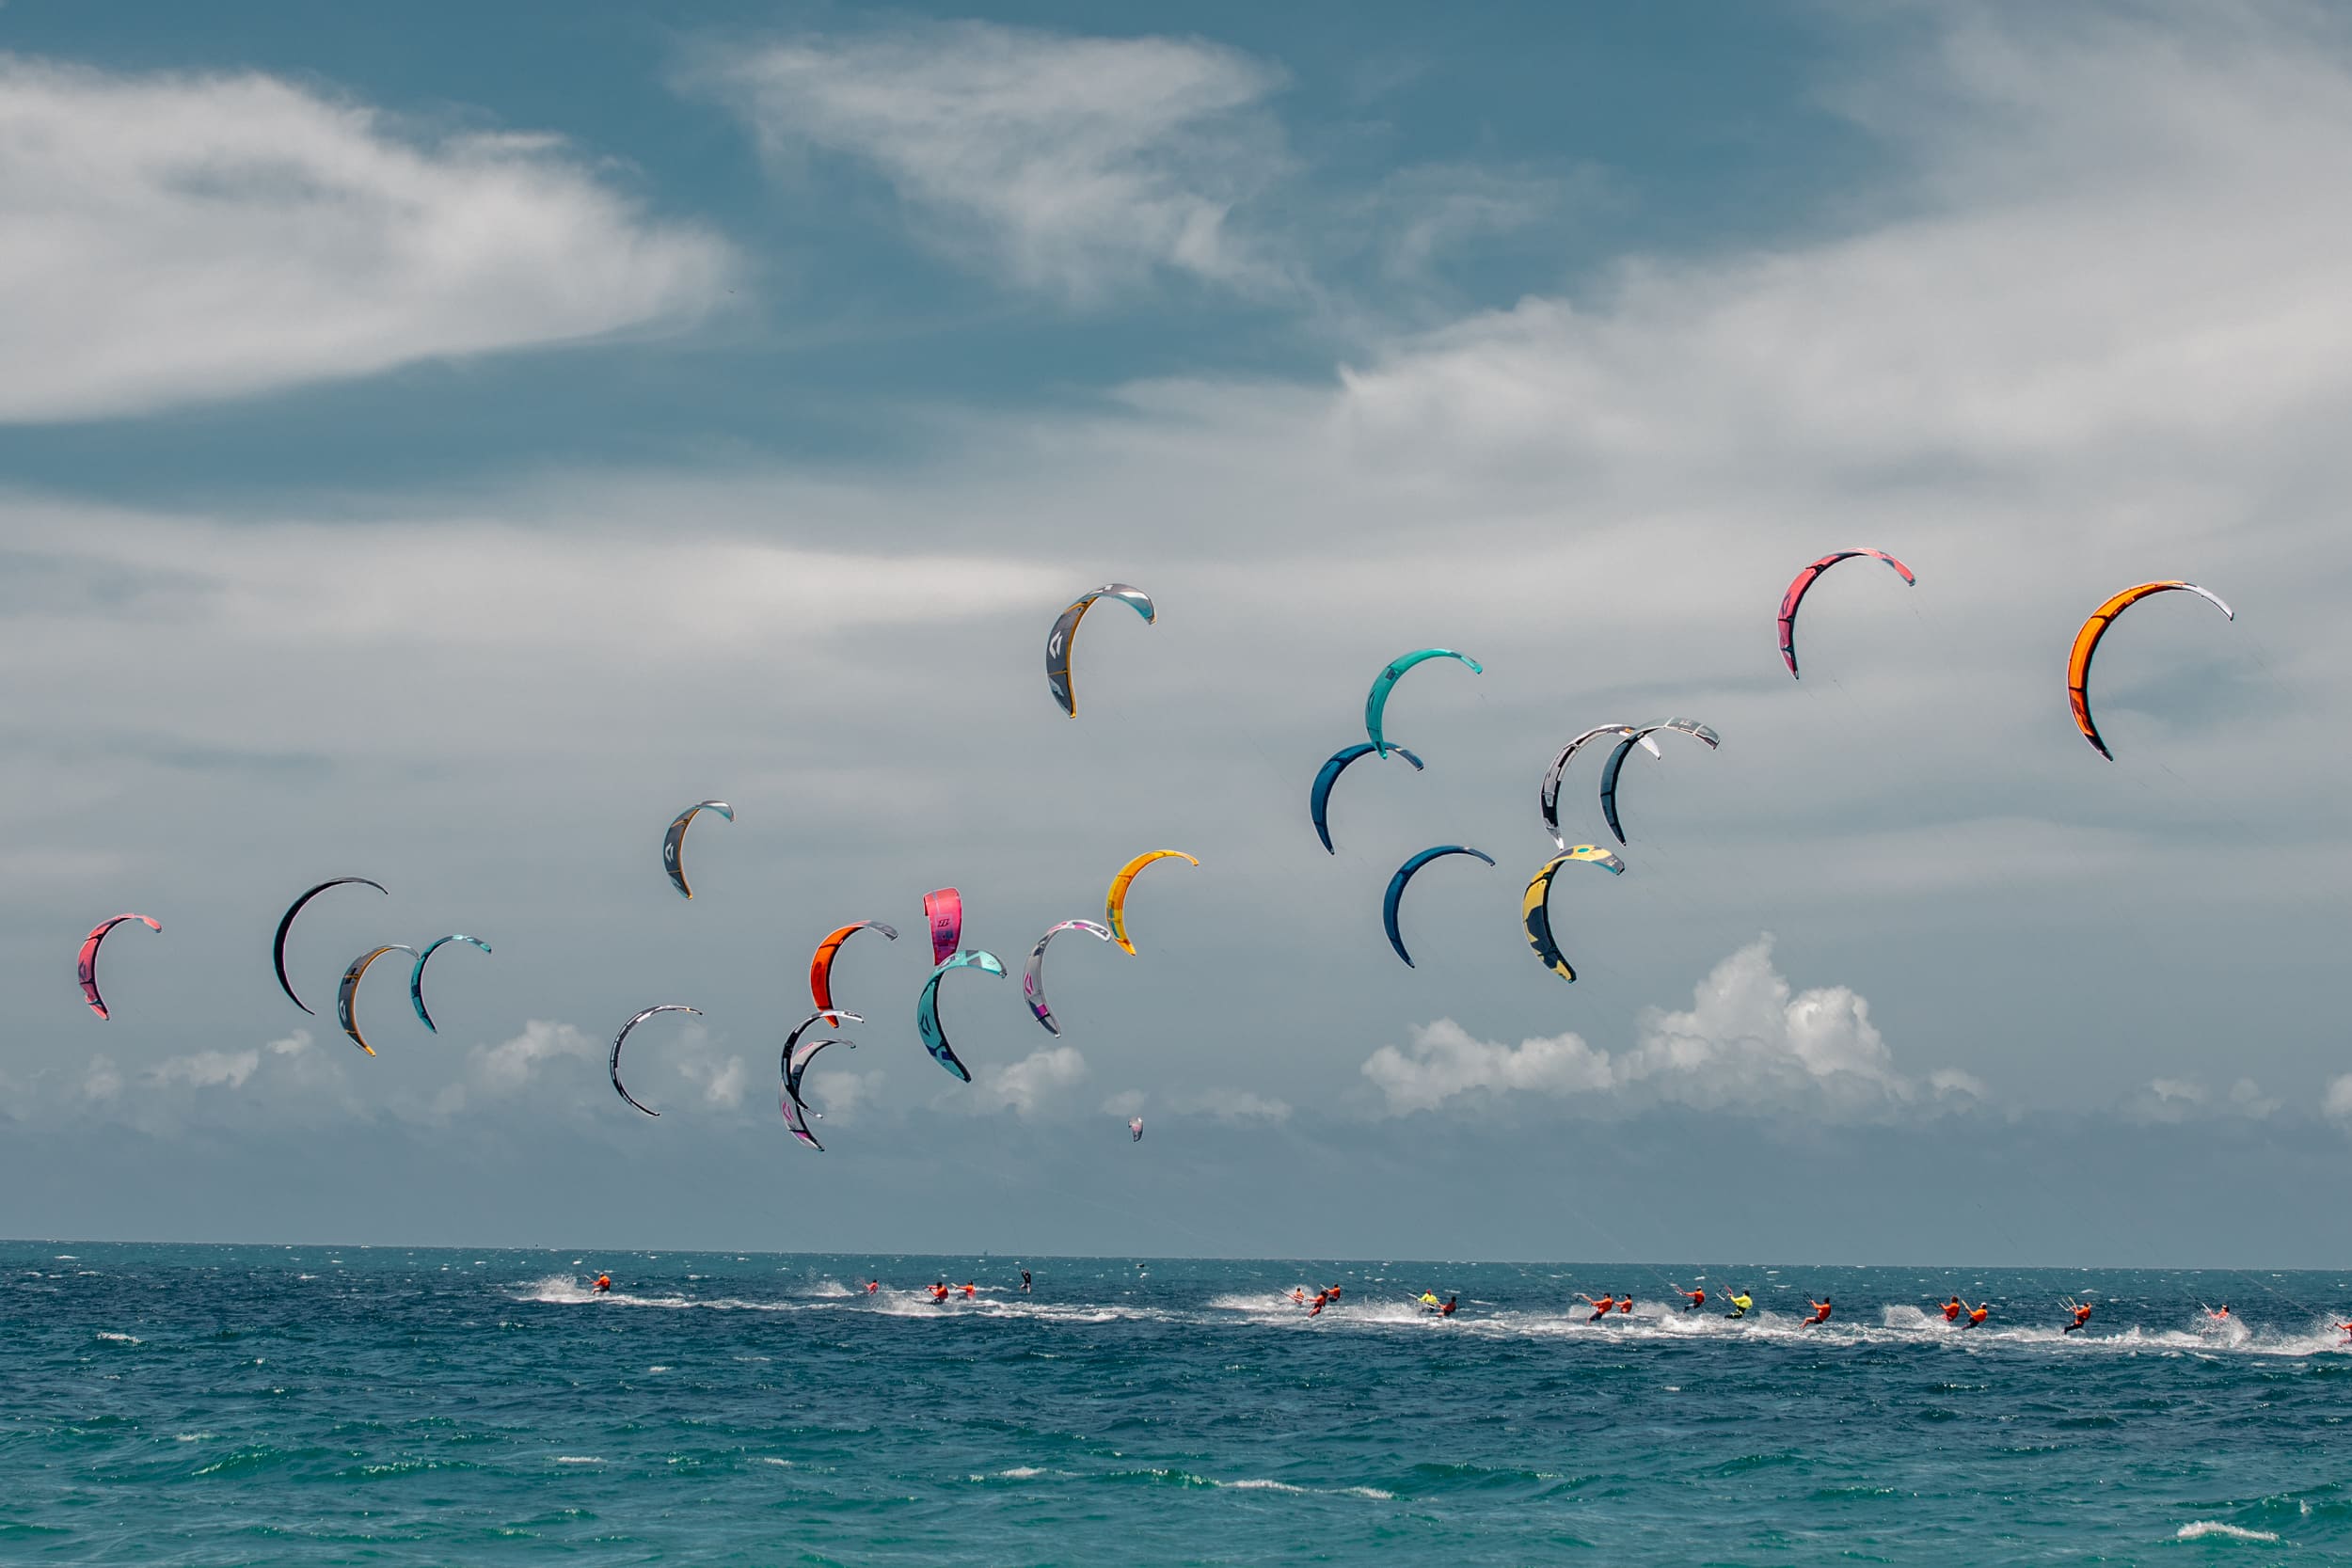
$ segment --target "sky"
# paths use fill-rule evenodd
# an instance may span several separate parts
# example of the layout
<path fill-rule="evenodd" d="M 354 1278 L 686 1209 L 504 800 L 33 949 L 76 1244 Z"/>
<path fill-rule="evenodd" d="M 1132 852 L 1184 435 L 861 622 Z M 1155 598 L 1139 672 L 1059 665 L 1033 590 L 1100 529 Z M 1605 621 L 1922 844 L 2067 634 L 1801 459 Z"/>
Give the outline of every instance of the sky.
<path fill-rule="evenodd" d="M 19 1236 L 1073 1254 L 2301 1266 L 2352 1244 L 2352 1055 L 2341 1025 L 2352 556 L 2352 14 L 2324 6 L 1485 6 L 1467 15 L 1355 6 L 890 9 L 781 5 L 184 8 L 0 0 L 0 1233 Z M 1550 848 L 1536 785 L 1569 735 L 1673 714 L 1721 732 L 1626 765 L 1624 877 L 1567 868 L 1552 903 L 1574 985 L 1528 952 L 1518 900 Z M 820 936 L 857 919 L 898 926 L 843 950 L 835 997 L 866 1018 L 810 1070 L 824 1154 L 784 1134 L 771 1074 Z M 921 1050 L 922 894 L 950 884 L 1011 979 L 959 971 L 940 992 L 967 1086 Z M 1399 684 L 1388 729 L 1429 764 L 1359 763 L 1334 792 L 1327 856 L 1304 799 L 1387 659 L 1429 645 L 1466 651 Z M 2232 604 L 2165 594 L 2119 623 L 2093 676 L 2109 762 L 2074 731 L 2062 688 L 2074 629 L 2120 587 L 2177 577 Z M 1101 911 L 1111 872 L 1159 847 L 1128 908 L 1136 954 L 1065 936 L 1048 965 L 1058 1039 L 1022 1006 L 1017 972 L 1040 931 Z M 371 1059 L 336 1028 L 330 999 L 352 954 L 456 931 L 429 972 L 437 1034 L 410 1013 L 398 954 L 359 992 Z M 1062 605 L 1110 580 L 1146 588 L 1157 623 L 1100 608 L 1077 639 L 1074 721 L 1048 697 L 1040 653 Z M 1849 562 L 1807 599 L 1792 682 L 1772 620 L 1799 566 L 1856 546 L 1892 550 L 1918 579 Z M 1399 863 L 1438 843 L 1486 850 L 1430 865 L 1403 904 L 1412 968 L 1383 939 L 1380 895 Z M 337 875 L 288 945 L 307 1017 L 276 986 L 269 938 L 296 893 Z M 100 962 L 112 1021 L 84 1007 L 71 958 L 92 923 L 128 910 Z M 688 1004 L 630 1038 L 631 1111 L 605 1075 L 612 1031 L 655 1003 Z M 1588 752 L 1562 790 L 1563 831 L 1605 842 Z M 688 841 L 691 903 L 661 874 L 665 823 L 714 797 Z"/>

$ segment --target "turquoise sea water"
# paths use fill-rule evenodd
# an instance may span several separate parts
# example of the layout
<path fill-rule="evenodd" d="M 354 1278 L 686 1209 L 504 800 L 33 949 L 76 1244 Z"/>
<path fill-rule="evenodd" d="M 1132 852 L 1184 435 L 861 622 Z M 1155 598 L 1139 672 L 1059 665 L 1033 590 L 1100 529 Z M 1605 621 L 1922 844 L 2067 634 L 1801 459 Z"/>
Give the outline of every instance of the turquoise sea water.
<path fill-rule="evenodd" d="M 1582 1560 L 1648 1563 L 2352 1562 L 2352 1359 L 2328 1318 L 2352 1316 L 2352 1275 L 1878 1269 L 1013 1259 L 17 1243 L 0 1244 L 0 1562 L 485 1563 L 553 1557 L 624 1563 L 1257 1563 L 1418 1559 L 1451 1567 Z M 1671 1284 L 1752 1291 L 1752 1322 L 1679 1311 Z M 1954 1291 L 1994 1307 L 1984 1328 L 1955 1333 L 1924 1310 Z M 1636 1294 L 1634 1316 L 1592 1325 L 1575 1292 Z M 1454 1320 L 1429 1321 L 1409 1301 L 1424 1287 L 1462 1296 Z M 1285 1293 L 1338 1282 L 1341 1304 L 1311 1320 Z M 2062 1338 L 2060 1295 L 2094 1302 L 2090 1330 Z M 1827 1327 L 1796 1327 L 1804 1291 L 1836 1303 Z M 940 1276 L 983 1289 L 943 1308 L 922 1289 Z M 2214 1329 L 2202 1307 L 2227 1300 L 2240 1321 Z"/>

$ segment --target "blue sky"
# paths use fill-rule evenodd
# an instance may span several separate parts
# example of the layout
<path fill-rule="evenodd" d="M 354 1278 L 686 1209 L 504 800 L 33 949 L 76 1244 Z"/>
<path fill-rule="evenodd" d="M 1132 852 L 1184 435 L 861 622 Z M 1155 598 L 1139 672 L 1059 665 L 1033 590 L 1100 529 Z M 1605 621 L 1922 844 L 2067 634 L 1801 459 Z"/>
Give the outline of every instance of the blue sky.
<path fill-rule="evenodd" d="M 2352 51 L 2333 12 L 2261 8 L 2222 25 L 2193 8 L 1481 8 L 1472 19 L 1336 8 L 957 11 L 558 7 L 184 10 L 0 6 L 0 967 L 20 1024 L 1 1045 L 0 1231 L 27 1234 L 904 1248 L 2302 1264 L 2347 1239 L 2321 1195 L 2352 1174 L 2352 1071 L 2340 1029 L 2345 456 L 2352 317 L 2337 296 L 2352 227 L 2327 203 L 2352 132 Z M 1112 868 L 1162 845 L 1200 854 L 1138 884 L 1136 956 L 1057 947 L 1057 1042 L 1035 1029 L 1010 982 L 955 976 L 947 1006 L 975 1085 L 941 1075 L 914 1039 L 914 940 L 845 958 L 842 991 L 870 1021 L 812 1076 L 831 1151 L 788 1146 L 767 1077 L 818 936 L 859 917 L 916 928 L 925 888 L 961 886 L 975 941 L 1017 964 L 1046 925 L 1095 911 Z M 1561 890 L 1575 988 L 1536 966 L 1518 933 L 1518 891 L 1549 848 L 1532 798 L 1551 750 L 1591 724 L 1677 712 L 1725 736 L 1629 768 L 1627 877 Z M 277 994 L 264 949 L 286 899 L 338 873 L 389 884 L 306 916 L 293 958 L 315 998 L 355 950 L 469 929 L 499 950 L 437 959 L 437 1037 L 384 986 L 372 1061 Z M 1386 658 L 1435 643 L 1482 658 L 1409 676 L 1391 724 L 1432 766 L 1351 772 L 1323 856 L 1302 800 Z M 2061 667 L 2073 626 L 2116 587 L 2162 576 L 2212 585 L 2238 621 L 2180 595 L 2135 610 L 2098 666 L 2109 764 L 2067 721 Z M 1161 622 L 1089 621 L 1073 723 L 1044 695 L 1038 645 L 1071 594 L 1110 578 L 1147 586 Z M 1920 574 L 1833 573 L 1806 610 L 1803 684 L 1779 668 L 1771 612 L 1798 565 L 1851 544 L 1892 548 Z M 649 1123 L 611 1096 L 601 1041 L 654 1001 L 691 1002 L 704 1021 L 643 1040 Z M 1407 971 L 1379 937 L 1379 890 L 1406 855 L 1442 841 L 1483 847 L 1414 885 Z M 164 920 L 109 943 L 110 1023 L 81 1008 L 69 953 L 89 924 L 126 908 Z M 660 826 L 707 795 L 739 816 L 696 828 L 691 906 L 660 876 Z M 1572 775 L 1574 831 L 1604 832 Z"/>

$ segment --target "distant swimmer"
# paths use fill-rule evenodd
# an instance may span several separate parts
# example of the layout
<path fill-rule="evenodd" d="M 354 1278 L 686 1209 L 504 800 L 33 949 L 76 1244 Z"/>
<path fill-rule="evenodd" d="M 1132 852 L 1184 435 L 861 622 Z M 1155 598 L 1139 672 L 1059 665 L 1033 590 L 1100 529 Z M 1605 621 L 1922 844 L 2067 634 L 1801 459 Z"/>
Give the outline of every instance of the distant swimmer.
<path fill-rule="evenodd" d="M 605 1293 L 610 1291 L 612 1288 L 612 1281 L 608 1274 L 600 1274 L 593 1285 L 593 1290 L 597 1293 Z"/>
<path fill-rule="evenodd" d="M 1745 1317 L 1753 1306 L 1752 1298 L 1745 1291 L 1736 1291 L 1729 1299 L 1732 1309 L 1724 1315 L 1729 1320 L 1738 1320 Z"/>
<path fill-rule="evenodd" d="M 1450 1317 L 1455 1313 L 1458 1299 L 1458 1295 L 1451 1294 L 1438 1310 L 1438 1316 L 1443 1317 Z"/>
<path fill-rule="evenodd" d="M 1945 1320 L 1948 1323 L 1957 1323 L 1962 1314 L 1965 1309 L 1965 1304 L 1955 1294 L 1941 1309 Z"/>
<path fill-rule="evenodd" d="M 2070 1301 L 2064 1303 L 2072 1312 L 2073 1321 L 2062 1328 L 2062 1334 L 2071 1334 L 2085 1327 L 2093 1310 L 2089 1304 Z"/>
<path fill-rule="evenodd" d="M 1677 1288 L 1677 1292 L 1684 1295 L 1689 1299 L 1685 1308 L 1686 1312 L 1698 1310 L 1704 1307 L 1706 1300 L 1706 1293 L 1703 1288 L 1682 1291 Z"/>
<path fill-rule="evenodd" d="M 1966 1326 L 1972 1328 L 1982 1325 L 1989 1315 L 1989 1302 L 1967 1309 Z"/>
<path fill-rule="evenodd" d="M 1607 1317 L 1615 1308 L 1615 1301 L 1613 1295 L 1605 1295 L 1599 1299 L 1592 1298 L 1580 1292 L 1578 1297 L 1595 1308 L 1587 1322 L 1598 1322 Z"/>
<path fill-rule="evenodd" d="M 1024 1269 L 1021 1273 L 1021 1284 L 1020 1289 L 1022 1293 L 1030 1293 L 1032 1289 L 1032 1275 L 1030 1271 Z"/>
<path fill-rule="evenodd" d="M 1826 1323 L 1832 1314 L 1832 1303 L 1827 1300 L 1813 1302 L 1807 1297 L 1815 1314 L 1811 1318 L 1801 1321 L 1801 1326 L 1817 1326 Z"/>

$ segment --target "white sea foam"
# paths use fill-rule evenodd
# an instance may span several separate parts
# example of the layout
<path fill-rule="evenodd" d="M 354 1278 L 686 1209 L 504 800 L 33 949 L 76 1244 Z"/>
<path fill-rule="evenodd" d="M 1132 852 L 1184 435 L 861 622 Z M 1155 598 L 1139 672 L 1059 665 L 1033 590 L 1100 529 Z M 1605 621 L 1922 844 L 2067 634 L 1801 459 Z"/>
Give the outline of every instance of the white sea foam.
<path fill-rule="evenodd" d="M 2278 1533 L 2252 1529 L 2217 1521 L 2195 1521 L 2181 1527 L 2175 1533 L 2175 1540 L 2188 1541 L 2215 1537 L 2253 1543 L 2275 1544 L 2281 1540 Z"/>
<path fill-rule="evenodd" d="M 99 1340 L 113 1343 L 122 1343 L 135 1345 L 143 1343 L 141 1339 L 129 1334 L 106 1331 L 98 1331 L 94 1337 Z"/>
<path fill-rule="evenodd" d="M 553 1457 L 551 1462 L 560 1465 L 599 1465 L 607 1462 L 599 1456 L 580 1456 L 560 1455 Z"/>

